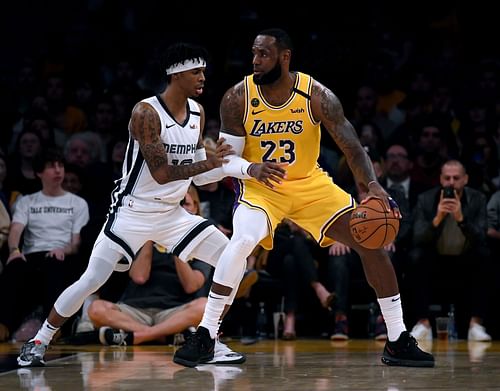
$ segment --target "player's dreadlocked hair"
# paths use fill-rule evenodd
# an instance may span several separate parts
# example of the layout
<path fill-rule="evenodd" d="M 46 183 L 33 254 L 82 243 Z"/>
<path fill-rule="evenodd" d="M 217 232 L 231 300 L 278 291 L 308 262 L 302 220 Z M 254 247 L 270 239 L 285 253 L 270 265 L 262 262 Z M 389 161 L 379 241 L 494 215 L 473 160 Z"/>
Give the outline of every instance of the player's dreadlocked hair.
<path fill-rule="evenodd" d="M 164 68 L 167 69 L 173 65 L 181 63 L 183 64 L 185 61 L 190 60 L 199 61 L 200 58 L 208 62 L 208 53 L 206 49 L 200 46 L 188 43 L 180 42 L 181 43 L 176 43 L 168 47 L 166 51 L 164 64 Z M 168 81 L 170 81 L 170 77 L 168 76 Z"/>
<path fill-rule="evenodd" d="M 287 32 L 281 29 L 277 28 L 273 28 L 271 29 L 267 29 L 260 31 L 258 35 L 265 35 L 274 37 L 276 40 L 276 45 L 280 51 L 281 50 L 288 49 L 293 51 L 293 44 L 291 39 Z"/>

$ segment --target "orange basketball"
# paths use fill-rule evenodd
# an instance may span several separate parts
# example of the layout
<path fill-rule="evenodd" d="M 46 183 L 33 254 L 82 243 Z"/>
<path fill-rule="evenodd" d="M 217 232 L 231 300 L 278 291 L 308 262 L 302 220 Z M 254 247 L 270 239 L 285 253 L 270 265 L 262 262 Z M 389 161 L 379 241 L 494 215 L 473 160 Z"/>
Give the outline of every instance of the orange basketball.
<path fill-rule="evenodd" d="M 398 233 L 400 223 L 398 218 L 394 216 L 393 210 L 387 211 L 381 199 L 377 198 L 371 198 L 366 203 L 358 205 L 351 215 L 350 224 L 351 233 L 355 241 L 364 247 L 370 249 L 374 249 L 381 248 L 394 241 Z"/>

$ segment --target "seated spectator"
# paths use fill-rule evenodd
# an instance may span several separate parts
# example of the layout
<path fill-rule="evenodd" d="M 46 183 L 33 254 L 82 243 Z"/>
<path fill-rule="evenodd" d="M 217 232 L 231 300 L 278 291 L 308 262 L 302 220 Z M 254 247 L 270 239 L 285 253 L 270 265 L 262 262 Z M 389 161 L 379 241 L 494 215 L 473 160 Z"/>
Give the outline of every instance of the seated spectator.
<path fill-rule="evenodd" d="M 417 322 L 411 332 L 416 339 L 432 340 L 432 332 L 429 311 L 429 305 L 438 298 L 438 293 L 444 296 L 448 304 L 455 304 L 458 311 L 470 316 L 467 338 L 471 341 L 488 341 L 492 339 L 482 324 L 487 308 L 487 289 L 489 251 L 486 244 L 487 221 L 486 212 L 486 197 L 481 192 L 467 187 L 468 176 L 462 163 L 456 160 L 449 160 L 441 166 L 440 185 L 419 195 L 415 211 L 413 234 L 413 248 L 410 253 L 411 265 L 408 274 L 413 308 Z M 460 337 L 460 324 L 456 323 Z"/>
<path fill-rule="evenodd" d="M 20 197 L 15 206 L 8 238 L 9 254 L 4 272 L 0 276 L 0 324 L 4 331 L 1 336 L 4 341 L 17 330 L 25 317 L 40 305 L 42 319 L 47 315 L 58 295 L 72 282 L 68 276 L 72 275 L 73 261 L 79 249 L 80 239 L 80 231 L 90 218 L 86 201 L 80 197 L 65 191 L 62 187 L 64 175 L 64 163 L 62 155 L 54 151 L 47 151 L 34 159 L 34 170 L 42 185 L 42 191 Z M 27 330 L 25 335 L 13 336 L 19 341 L 32 336 Z M 42 323 L 38 323 L 31 332 L 35 331 Z"/>
<path fill-rule="evenodd" d="M 12 191 L 9 202 L 11 207 L 19 195 L 31 194 L 40 190 L 41 186 L 33 167 L 34 158 L 43 151 L 41 137 L 35 130 L 25 129 L 20 134 L 16 144 L 16 149 L 9 158 L 8 167 L 10 167 L 6 182 L 6 186 Z"/>
<path fill-rule="evenodd" d="M 284 322 L 282 339 L 287 340 L 296 340 L 296 313 L 298 309 L 299 300 L 302 293 L 301 287 L 304 284 L 312 288 L 322 307 L 326 309 L 330 308 L 334 299 L 334 295 L 326 289 L 324 285 L 319 281 L 317 266 L 313 254 L 310 241 L 306 232 L 289 220 L 284 220 L 275 232 L 274 247 L 269 252 L 265 261 L 265 271 L 272 277 L 280 280 L 283 287 L 285 317 Z M 261 294 L 252 291 L 251 295 L 257 297 Z"/>
<path fill-rule="evenodd" d="M 205 284 L 210 272 L 210 265 L 198 260 L 193 260 L 186 263 L 150 241 L 145 244 L 132 264 L 129 274 L 132 280 L 128 285 L 118 304 L 96 298 L 90 305 L 88 311 L 89 316 L 94 325 L 99 328 L 99 339 L 104 345 L 140 344 L 150 342 L 165 343 L 168 337 L 195 327 L 201 320 L 207 299 L 198 295 L 200 290 Z M 214 359 L 209 363 L 240 363 L 246 360 L 244 356 L 231 350 L 217 338 Z"/>
<path fill-rule="evenodd" d="M 3 262 L 7 259 L 8 253 L 7 246 L 6 246 L 9 229 L 10 228 L 11 216 L 9 203 L 10 193 L 4 184 L 7 174 L 7 167 L 5 157 L 2 151 L 0 149 L 0 275 L 3 269 Z"/>
<path fill-rule="evenodd" d="M 489 241 L 490 247 L 492 251 L 494 259 L 498 259 L 500 255 L 500 190 L 497 190 L 490 198 L 487 204 L 487 223 L 488 225 L 487 234 Z"/>
<path fill-rule="evenodd" d="M 96 327 L 100 327 L 100 339 L 103 344 L 118 344 L 122 343 L 121 336 L 129 344 L 139 344 L 152 341 L 165 343 L 166 337 L 182 332 L 192 326 L 196 326 L 201 319 L 206 302 L 206 297 L 197 297 L 196 292 L 205 284 L 210 272 L 210 265 L 196 260 L 184 263 L 172 254 L 166 252 L 164 248 L 151 242 L 147 242 L 132 264 L 129 274 L 132 280 L 127 286 L 118 303 L 98 299 L 92 302 L 88 311 L 90 319 Z M 109 328 L 126 330 L 116 334 Z"/>

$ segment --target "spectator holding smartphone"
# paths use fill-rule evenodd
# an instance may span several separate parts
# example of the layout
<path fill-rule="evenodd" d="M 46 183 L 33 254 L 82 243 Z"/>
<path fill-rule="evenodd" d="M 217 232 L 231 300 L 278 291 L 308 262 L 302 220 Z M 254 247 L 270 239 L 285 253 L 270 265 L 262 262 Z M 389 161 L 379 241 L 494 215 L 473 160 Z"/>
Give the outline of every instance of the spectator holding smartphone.
<path fill-rule="evenodd" d="M 488 341 L 492 339 L 482 325 L 488 306 L 485 288 L 489 273 L 489 252 L 486 243 L 487 220 L 486 215 L 486 198 L 484 194 L 467 186 L 468 176 L 462 163 L 456 160 L 449 160 L 441 166 L 440 185 L 421 194 L 416 204 L 413 232 L 413 247 L 410 253 L 411 264 L 408 275 L 410 291 L 416 323 L 412 331 L 414 338 L 422 340 L 432 340 L 432 332 L 429 311 L 429 304 L 438 302 L 456 305 L 459 312 L 463 315 L 467 314 L 470 318 L 467 339 L 473 341 Z"/>

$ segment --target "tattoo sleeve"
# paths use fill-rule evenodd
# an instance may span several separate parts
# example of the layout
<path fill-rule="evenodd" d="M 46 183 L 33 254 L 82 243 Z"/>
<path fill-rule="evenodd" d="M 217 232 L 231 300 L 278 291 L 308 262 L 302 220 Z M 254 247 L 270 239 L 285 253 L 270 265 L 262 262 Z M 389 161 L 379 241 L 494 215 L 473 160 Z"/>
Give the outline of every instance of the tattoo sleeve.
<path fill-rule="evenodd" d="M 246 133 L 243 125 L 244 107 L 244 85 L 242 81 L 240 83 L 229 89 L 225 94 L 220 105 L 221 127 L 221 131 L 236 136 L 244 136 Z"/>
<path fill-rule="evenodd" d="M 376 180 L 376 176 L 373 167 L 373 165 L 367 153 L 361 144 L 354 128 L 350 122 L 345 118 L 342 106 L 338 98 L 334 95 L 332 91 L 315 81 L 312 92 L 312 98 L 313 112 L 315 117 L 320 120 L 325 128 L 344 154 L 356 181 L 365 189 L 370 181 Z"/>
<path fill-rule="evenodd" d="M 206 160 L 186 165 L 172 165 L 168 163 L 168 158 L 163 144 L 160 137 L 161 123 L 158 115 L 154 109 L 147 103 L 140 103 L 134 108 L 131 119 L 131 131 L 132 135 L 138 142 L 143 156 L 154 179 L 160 184 L 164 184 L 173 181 L 183 179 L 187 179 L 193 176 L 207 171 L 213 168 L 213 164 Z"/>

